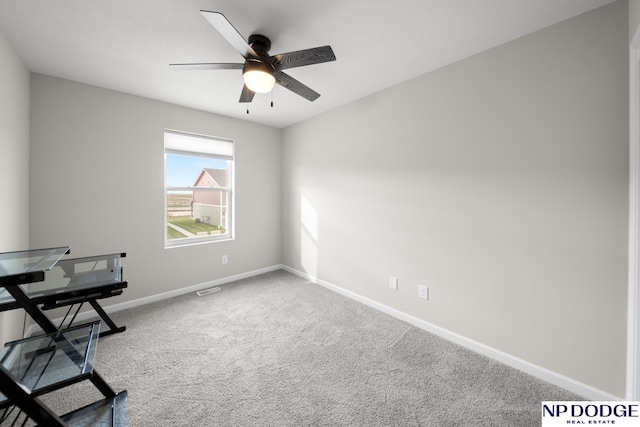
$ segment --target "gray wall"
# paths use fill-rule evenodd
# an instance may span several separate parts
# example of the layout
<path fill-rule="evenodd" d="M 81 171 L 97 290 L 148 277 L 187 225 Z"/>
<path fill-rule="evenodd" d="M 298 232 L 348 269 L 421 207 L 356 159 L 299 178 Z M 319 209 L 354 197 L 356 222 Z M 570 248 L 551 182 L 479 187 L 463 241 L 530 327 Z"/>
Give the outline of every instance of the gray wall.
<path fill-rule="evenodd" d="M 130 286 L 123 296 L 110 300 L 109 304 L 133 300 L 279 264 L 281 260 L 280 198 L 281 154 L 281 134 L 280 130 L 34 73 L 31 80 L 31 137 L 30 214 L 31 248 L 70 245 L 73 257 L 125 251 L 124 272 Z M 167 128 L 233 139 L 236 145 L 236 233 L 235 240 L 168 249 L 164 249 L 164 171 L 163 132 Z M 229 264 L 221 265 L 222 254 L 228 254 Z"/>
<path fill-rule="evenodd" d="M 637 291 L 637 278 L 635 272 L 637 268 L 637 251 L 634 247 L 635 237 L 638 233 L 635 216 L 637 205 L 638 182 L 633 181 L 638 162 L 637 151 L 632 148 L 630 155 L 630 164 L 632 168 L 630 172 L 631 179 L 630 210 L 630 248 L 629 259 L 631 264 L 629 268 L 630 273 L 629 284 L 629 316 L 630 322 L 629 341 L 628 375 L 627 398 L 637 398 L 640 387 L 640 370 L 638 364 L 637 344 L 640 340 L 640 325 L 636 319 L 636 307 L 640 306 L 640 296 Z M 639 90 L 637 86 L 639 68 L 630 63 L 630 71 L 635 74 L 630 75 L 630 106 L 631 110 L 630 135 L 630 147 L 637 147 L 637 123 L 633 121 L 633 115 L 638 115 L 637 107 L 632 106 L 637 103 Z M 640 28 L 640 0 L 629 0 L 629 40 L 631 45 Z M 637 44 L 632 47 L 630 57 L 637 58 L 637 53 L 632 50 L 637 49 Z"/>
<path fill-rule="evenodd" d="M 640 0 L 628 0 L 629 28 L 629 40 L 632 40 L 636 32 L 640 26 Z"/>
<path fill-rule="evenodd" d="M 0 131 L 0 182 L 2 182 L 2 209 L 0 209 L 0 224 L 4 224 L 0 233 L 0 252 L 28 249 L 29 237 L 28 221 L 29 211 L 28 195 L 29 171 L 29 72 L 0 30 L 0 63 L 2 67 L 0 74 Z M 20 311 L 0 313 L 0 343 L 21 337 L 24 315 Z"/>
<path fill-rule="evenodd" d="M 530 362 L 622 397 L 624 393 L 626 278 L 628 36 L 640 21 L 637 0 L 631 0 L 628 32 L 625 2 L 618 2 L 431 73 L 283 131 L 36 74 L 31 79 L 31 126 L 29 122 L 29 73 L 0 33 L 0 153 L 0 177 L 15 206 L 0 213 L 5 226 L 0 236 L 0 251 L 69 244 L 75 256 L 126 251 L 125 274 L 131 287 L 117 302 L 131 300 L 284 262 L 344 288 Z M 162 248 L 162 131 L 165 127 L 232 138 L 237 142 L 237 240 L 168 250 Z M 0 340 L 16 338 L 22 317 L 1 316 Z M 430 302 L 417 299 L 417 283 L 430 285 Z M 401 278 L 398 292 L 386 288 L 389 274 Z M 229 254 L 229 265 L 220 265 L 221 254 Z"/>
<path fill-rule="evenodd" d="M 549 370 L 620 397 L 625 395 L 628 179 L 628 31 L 627 2 L 617 2 L 443 68 L 284 130 L 283 137 L 283 263 L 343 288 Z M 418 283 L 430 286 L 430 302 L 418 299 Z M 399 289 L 393 292 L 387 285 L 390 274 L 399 277 Z"/>

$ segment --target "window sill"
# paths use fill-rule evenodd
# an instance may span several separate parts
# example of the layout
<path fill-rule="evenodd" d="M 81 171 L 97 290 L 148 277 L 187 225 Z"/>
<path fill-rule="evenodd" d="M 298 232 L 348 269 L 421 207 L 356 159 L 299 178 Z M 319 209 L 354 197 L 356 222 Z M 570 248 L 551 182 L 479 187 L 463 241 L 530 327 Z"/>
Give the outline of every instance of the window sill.
<path fill-rule="evenodd" d="M 169 243 L 165 241 L 164 249 L 169 249 L 180 248 L 190 246 L 210 244 L 235 240 L 235 237 L 231 236 L 224 236 L 219 238 L 211 239 L 212 238 L 200 239 L 192 238 L 187 240 L 173 241 Z"/>

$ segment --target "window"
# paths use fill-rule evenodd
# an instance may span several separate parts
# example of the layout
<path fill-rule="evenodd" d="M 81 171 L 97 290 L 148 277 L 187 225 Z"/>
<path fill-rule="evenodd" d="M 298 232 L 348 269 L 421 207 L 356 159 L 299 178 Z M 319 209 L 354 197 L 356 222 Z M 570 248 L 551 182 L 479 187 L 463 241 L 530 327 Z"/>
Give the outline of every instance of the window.
<path fill-rule="evenodd" d="M 233 164 L 234 146 L 232 141 L 213 137 L 166 130 L 164 134 L 165 172 L 165 247 L 229 239 L 233 237 Z"/>

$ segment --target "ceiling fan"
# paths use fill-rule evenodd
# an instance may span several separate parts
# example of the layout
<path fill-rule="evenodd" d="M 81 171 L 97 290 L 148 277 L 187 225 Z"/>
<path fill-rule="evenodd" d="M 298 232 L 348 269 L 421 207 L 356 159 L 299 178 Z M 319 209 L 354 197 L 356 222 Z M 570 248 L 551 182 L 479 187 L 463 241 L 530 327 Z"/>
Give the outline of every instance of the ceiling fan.
<path fill-rule="evenodd" d="M 222 13 L 200 10 L 201 13 L 209 22 L 245 59 L 245 63 L 204 63 L 170 64 L 172 68 L 183 70 L 201 70 L 206 69 L 219 70 L 242 69 L 244 84 L 239 101 L 241 103 L 248 103 L 252 101 L 256 92 L 261 93 L 270 92 L 276 83 L 302 97 L 310 101 L 314 101 L 321 95 L 282 71 L 286 69 L 337 60 L 330 46 L 324 46 L 275 55 L 270 55 L 271 42 L 267 37 L 259 34 L 252 34 L 247 42 L 226 18 Z"/>

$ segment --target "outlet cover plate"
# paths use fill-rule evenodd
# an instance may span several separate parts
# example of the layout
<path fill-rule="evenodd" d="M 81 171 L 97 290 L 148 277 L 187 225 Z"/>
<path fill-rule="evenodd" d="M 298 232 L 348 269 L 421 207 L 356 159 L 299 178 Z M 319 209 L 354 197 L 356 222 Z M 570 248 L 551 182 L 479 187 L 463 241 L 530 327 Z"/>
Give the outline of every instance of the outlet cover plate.
<path fill-rule="evenodd" d="M 419 285 L 419 292 L 418 294 L 419 298 L 426 299 L 424 300 L 429 300 L 429 289 L 427 286 L 423 285 Z"/>

